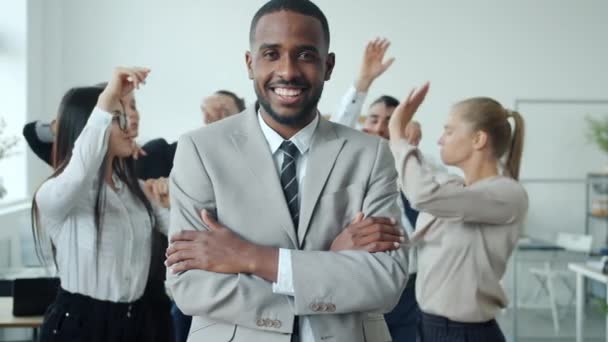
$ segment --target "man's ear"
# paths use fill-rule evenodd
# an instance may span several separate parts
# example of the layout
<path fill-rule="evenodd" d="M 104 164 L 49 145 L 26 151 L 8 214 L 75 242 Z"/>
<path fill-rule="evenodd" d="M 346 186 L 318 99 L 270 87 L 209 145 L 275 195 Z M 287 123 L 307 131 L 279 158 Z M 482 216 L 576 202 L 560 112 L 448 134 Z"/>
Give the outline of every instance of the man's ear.
<path fill-rule="evenodd" d="M 246 51 L 245 57 L 246 61 L 246 64 L 248 72 L 248 76 L 250 80 L 253 80 L 254 76 L 253 78 L 252 61 L 252 55 L 250 51 Z"/>
<path fill-rule="evenodd" d="M 329 81 L 331 78 L 332 73 L 335 65 L 335 54 L 333 53 L 329 53 L 326 62 L 326 66 L 325 81 Z"/>

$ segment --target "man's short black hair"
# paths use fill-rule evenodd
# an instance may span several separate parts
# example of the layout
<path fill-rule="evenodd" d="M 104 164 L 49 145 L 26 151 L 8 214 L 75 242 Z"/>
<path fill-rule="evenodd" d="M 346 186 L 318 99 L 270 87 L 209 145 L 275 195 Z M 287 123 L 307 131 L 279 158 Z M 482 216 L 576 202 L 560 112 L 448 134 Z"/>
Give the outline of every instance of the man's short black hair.
<path fill-rule="evenodd" d="M 270 14 L 281 11 L 289 11 L 307 16 L 313 17 L 320 21 L 327 46 L 329 46 L 330 40 L 329 26 L 326 17 L 319 7 L 309 0 L 270 0 L 257 11 L 252 20 L 250 28 L 250 42 L 254 42 L 255 33 L 257 24 L 261 17 Z"/>
<path fill-rule="evenodd" d="M 399 100 L 391 96 L 387 95 L 383 95 L 374 101 L 370 106 L 380 103 L 384 104 L 386 107 L 390 107 L 391 108 L 396 107 L 400 104 Z"/>
<path fill-rule="evenodd" d="M 220 90 L 215 92 L 215 94 L 220 95 L 227 96 L 231 98 L 234 102 L 239 112 L 241 112 L 245 110 L 245 102 L 243 98 L 239 98 L 236 94 L 230 91 L 226 90 Z"/>

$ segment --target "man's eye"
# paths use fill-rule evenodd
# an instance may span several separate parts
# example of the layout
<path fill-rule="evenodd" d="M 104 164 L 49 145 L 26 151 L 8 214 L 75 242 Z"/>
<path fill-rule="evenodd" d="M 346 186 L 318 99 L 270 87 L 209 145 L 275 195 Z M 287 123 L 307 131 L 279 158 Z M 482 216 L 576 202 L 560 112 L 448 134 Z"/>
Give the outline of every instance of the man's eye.
<path fill-rule="evenodd" d="M 262 55 L 267 59 L 273 59 L 273 60 L 278 58 L 278 53 L 275 51 L 267 51 Z"/>

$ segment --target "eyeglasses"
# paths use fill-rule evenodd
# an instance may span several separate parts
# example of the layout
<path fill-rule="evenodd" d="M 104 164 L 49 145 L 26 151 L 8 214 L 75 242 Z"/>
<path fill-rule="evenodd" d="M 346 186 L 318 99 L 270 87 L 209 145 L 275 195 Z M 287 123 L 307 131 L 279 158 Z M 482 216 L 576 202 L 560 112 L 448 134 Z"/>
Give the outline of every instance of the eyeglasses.
<path fill-rule="evenodd" d="M 119 127 L 123 132 L 127 132 L 127 131 L 129 127 L 129 122 L 128 117 L 125 111 L 125 108 L 121 100 L 120 103 L 122 107 L 122 111 L 117 110 L 113 112 L 114 115 L 113 120 L 117 122 L 119 126 Z"/>
<path fill-rule="evenodd" d="M 114 115 L 113 120 L 117 122 L 120 129 L 125 132 L 128 130 L 128 119 L 126 113 L 118 111 L 114 111 L 113 113 Z"/>

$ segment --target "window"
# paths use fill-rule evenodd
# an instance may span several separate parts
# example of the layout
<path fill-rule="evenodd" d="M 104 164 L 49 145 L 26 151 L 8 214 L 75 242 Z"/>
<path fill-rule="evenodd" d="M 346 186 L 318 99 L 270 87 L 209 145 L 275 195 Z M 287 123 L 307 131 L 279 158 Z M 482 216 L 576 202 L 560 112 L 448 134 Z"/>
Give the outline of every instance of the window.
<path fill-rule="evenodd" d="M 27 197 L 26 145 L 21 136 L 21 130 L 26 121 L 27 98 L 27 1 L 12 1 L 3 3 L 0 12 L 0 90 L 3 99 L 0 108 L 0 118 L 6 123 L 0 136 L 0 142 L 13 138 L 18 138 L 18 144 L 11 150 L 12 154 L 0 160 L 0 178 L 5 191 L 0 200 L 0 207 L 23 200 Z"/>

